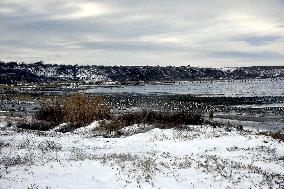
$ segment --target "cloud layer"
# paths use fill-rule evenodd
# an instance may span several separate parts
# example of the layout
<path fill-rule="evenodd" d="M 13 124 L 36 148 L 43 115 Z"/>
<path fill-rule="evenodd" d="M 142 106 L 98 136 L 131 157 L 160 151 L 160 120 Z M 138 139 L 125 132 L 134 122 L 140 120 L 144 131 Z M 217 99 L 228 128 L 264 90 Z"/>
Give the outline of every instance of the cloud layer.
<path fill-rule="evenodd" d="M 220 0 L 179 0 L 175 1 L 169 0 L 155 0 L 151 1 L 141 0 L 51 0 L 47 1 L 41 0 L 0 0 L 0 59 L 30 62 L 41 60 L 51 63 L 81 64 L 118 65 L 187 65 L 209 67 L 265 65 L 284 65 L 284 2 L 280 0 L 242 0 L 238 1 Z"/>

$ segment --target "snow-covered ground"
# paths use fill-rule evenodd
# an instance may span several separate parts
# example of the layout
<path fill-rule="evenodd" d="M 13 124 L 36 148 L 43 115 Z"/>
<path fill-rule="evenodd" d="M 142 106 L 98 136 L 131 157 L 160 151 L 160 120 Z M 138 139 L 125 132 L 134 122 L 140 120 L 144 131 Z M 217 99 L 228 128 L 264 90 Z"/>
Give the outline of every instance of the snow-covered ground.
<path fill-rule="evenodd" d="M 172 129 L 162 130 L 155 128 L 143 133 L 121 138 L 108 138 L 92 137 L 91 128 L 97 127 L 97 123 L 73 133 L 37 132 L 18 131 L 2 123 L 0 131 L 0 188 L 6 189 L 13 188 L 95 188 L 107 189 L 120 188 L 159 188 L 163 189 L 198 188 L 284 188 L 284 143 L 256 133 L 225 128 L 214 128 L 206 125 L 188 126 L 188 130 L 176 130 Z"/>

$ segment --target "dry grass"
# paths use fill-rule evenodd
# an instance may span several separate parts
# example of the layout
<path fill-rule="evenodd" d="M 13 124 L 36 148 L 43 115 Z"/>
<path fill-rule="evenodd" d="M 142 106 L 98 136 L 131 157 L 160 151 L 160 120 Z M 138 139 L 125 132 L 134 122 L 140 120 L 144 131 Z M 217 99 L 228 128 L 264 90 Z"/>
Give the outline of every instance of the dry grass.
<path fill-rule="evenodd" d="M 279 132 L 265 131 L 267 132 L 263 131 L 265 132 L 260 132 L 256 134 L 261 135 L 269 136 L 275 140 L 281 141 L 284 142 L 284 134 L 283 134 L 278 131 Z"/>
<path fill-rule="evenodd" d="M 273 139 L 278 140 L 284 141 L 284 135 L 279 132 L 272 132 L 270 135 Z"/>
<path fill-rule="evenodd" d="M 35 117 L 37 119 L 42 120 L 56 124 L 66 122 L 71 124 L 77 127 L 85 126 L 91 123 L 96 120 L 106 119 L 110 117 L 109 109 L 103 102 L 102 97 L 91 97 L 86 95 L 80 94 L 75 94 L 68 97 L 55 98 L 46 100 L 42 102 L 40 110 L 37 113 Z"/>
<path fill-rule="evenodd" d="M 114 131 L 118 131 L 123 128 L 134 124 L 145 124 L 152 125 L 155 127 L 163 129 L 172 128 L 182 129 L 185 125 L 195 124 L 194 125 L 202 124 L 204 121 L 202 115 L 189 112 L 167 112 L 145 111 L 140 111 L 138 112 L 128 113 L 117 116 L 119 117 L 114 117 L 111 121 L 102 123 L 102 127 L 108 131 L 110 133 Z"/>
<path fill-rule="evenodd" d="M 76 125 L 83 126 L 87 124 L 89 124 L 96 120 L 101 120 L 107 118 L 109 118 L 109 110 L 105 104 L 103 102 L 102 98 L 98 97 L 89 97 L 85 95 L 80 94 L 76 94 L 64 99 L 64 100 L 62 108 L 63 115 L 63 121 L 66 122 L 75 123 Z"/>
<path fill-rule="evenodd" d="M 51 129 L 56 126 L 52 123 L 47 121 L 39 120 L 33 120 L 29 121 L 27 120 L 23 120 L 19 122 L 18 121 L 17 126 L 18 128 L 34 130 L 46 131 Z"/>
<path fill-rule="evenodd" d="M 54 123 L 57 124 L 63 121 L 64 116 L 62 107 L 63 99 L 62 99 L 58 97 L 55 97 L 51 99 L 47 99 L 41 102 L 41 106 L 39 110 L 36 114 L 35 117 L 36 119 Z"/>
<path fill-rule="evenodd" d="M 15 97 L 16 100 L 21 101 L 32 101 L 33 100 L 33 96 L 29 94 L 17 94 Z"/>

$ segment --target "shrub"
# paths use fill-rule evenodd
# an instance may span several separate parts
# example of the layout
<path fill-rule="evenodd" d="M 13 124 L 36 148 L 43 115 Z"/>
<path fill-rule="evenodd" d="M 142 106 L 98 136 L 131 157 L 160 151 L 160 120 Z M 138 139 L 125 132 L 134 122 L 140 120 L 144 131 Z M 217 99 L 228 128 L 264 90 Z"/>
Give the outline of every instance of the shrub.
<path fill-rule="evenodd" d="M 39 111 L 37 111 L 36 115 L 36 119 L 54 123 L 55 124 L 57 124 L 63 121 L 64 117 L 64 115 L 62 107 L 62 99 L 61 99 L 57 97 L 53 97 L 55 98 L 44 100 L 41 104 Z"/>
<path fill-rule="evenodd" d="M 17 125 L 18 128 L 34 130 L 46 131 L 52 129 L 54 126 L 55 125 L 50 122 L 39 120 L 32 120 L 31 122 L 27 121 L 23 122 L 19 122 Z"/>
<path fill-rule="evenodd" d="M 101 125 L 100 129 L 104 130 L 102 131 L 107 131 L 110 135 L 112 132 L 116 132 L 123 128 L 127 126 L 128 125 L 124 125 L 126 124 L 121 122 L 117 119 L 116 119 L 109 121 L 105 121 L 101 122 Z"/>
<path fill-rule="evenodd" d="M 264 132 L 260 132 L 256 134 L 261 135 L 269 136 L 275 140 L 278 140 L 284 142 L 284 134 L 280 133 L 279 131 L 275 132 L 271 131 L 262 131 Z"/>
<path fill-rule="evenodd" d="M 201 115 L 183 111 L 184 112 L 165 112 L 147 111 L 140 111 L 142 112 L 138 112 L 122 115 L 119 119 L 127 125 L 143 123 L 146 124 L 153 124 L 158 125 L 163 128 L 168 128 L 177 127 L 181 125 L 198 124 L 199 124 L 203 123 L 203 119 Z"/>
<path fill-rule="evenodd" d="M 105 119 L 110 117 L 109 109 L 107 107 L 103 102 L 102 97 L 91 97 L 81 94 L 75 94 L 68 97 L 56 98 L 49 100 L 44 101 L 41 105 L 41 107 L 36 114 L 36 119 L 42 120 L 56 124 L 64 122 L 68 122 L 76 127 L 80 127 L 89 124 L 94 121 L 97 120 Z"/>
<path fill-rule="evenodd" d="M 102 119 L 109 118 L 109 109 L 103 103 L 103 102 L 102 98 L 98 97 L 90 97 L 80 94 L 76 94 L 64 100 L 63 107 L 64 122 L 69 122 L 81 126 L 88 124 L 96 120 L 100 120 Z"/>
<path fill-rule="evenodd" d="M 276 140 L 284 141 L 284 135 L 279 132 L 272 132 L 271 135 L 272 138 Z"/>
<path fill-rule="evenodd" d="M 138 111 L 140 112 L 127 113 L 114 118 L 109 122 L 102 123 L 102 127 L 106 129 L 108 132 L 117 131 L 125 127 L 135 124 L 146 124 L 153 125 L 156 127 L 164 129 L 169 128 L 181 128 L 185 125 L 194 124 L 202 124 L 204 121 L 202 115 L 189 112 L 167 112 L 147 111 Z"/>

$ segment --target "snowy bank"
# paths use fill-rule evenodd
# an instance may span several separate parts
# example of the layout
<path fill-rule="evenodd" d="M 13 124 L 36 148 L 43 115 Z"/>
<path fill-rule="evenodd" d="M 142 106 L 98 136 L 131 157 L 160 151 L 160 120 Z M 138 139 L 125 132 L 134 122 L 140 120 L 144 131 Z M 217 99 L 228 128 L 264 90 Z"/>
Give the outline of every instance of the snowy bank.
<path fill-rule="evenodd" d="M 198 125 L 188 127 L 188 130 L 162 129 L 152 129 L 147 132 L 121 138 L 97 138 L 74 133 L 63 133 L 48 132 L 39 134 L 32 132 L 18 132 L 7 129 L 1 129 L 0 134 L 0 188 L 77 188 L 106 188 L 110 189 L 121 188 L 169 188 L 273 188 L 284 188 L 284 144 L 269 137 L 236 130 L 228 131 L 224 129 Z M 97 122 L 87 128 L 75 131 L 79 133 L 94 129 Z M 124 132 L 130 132 L 139 125 L 135 125 Z"/>

